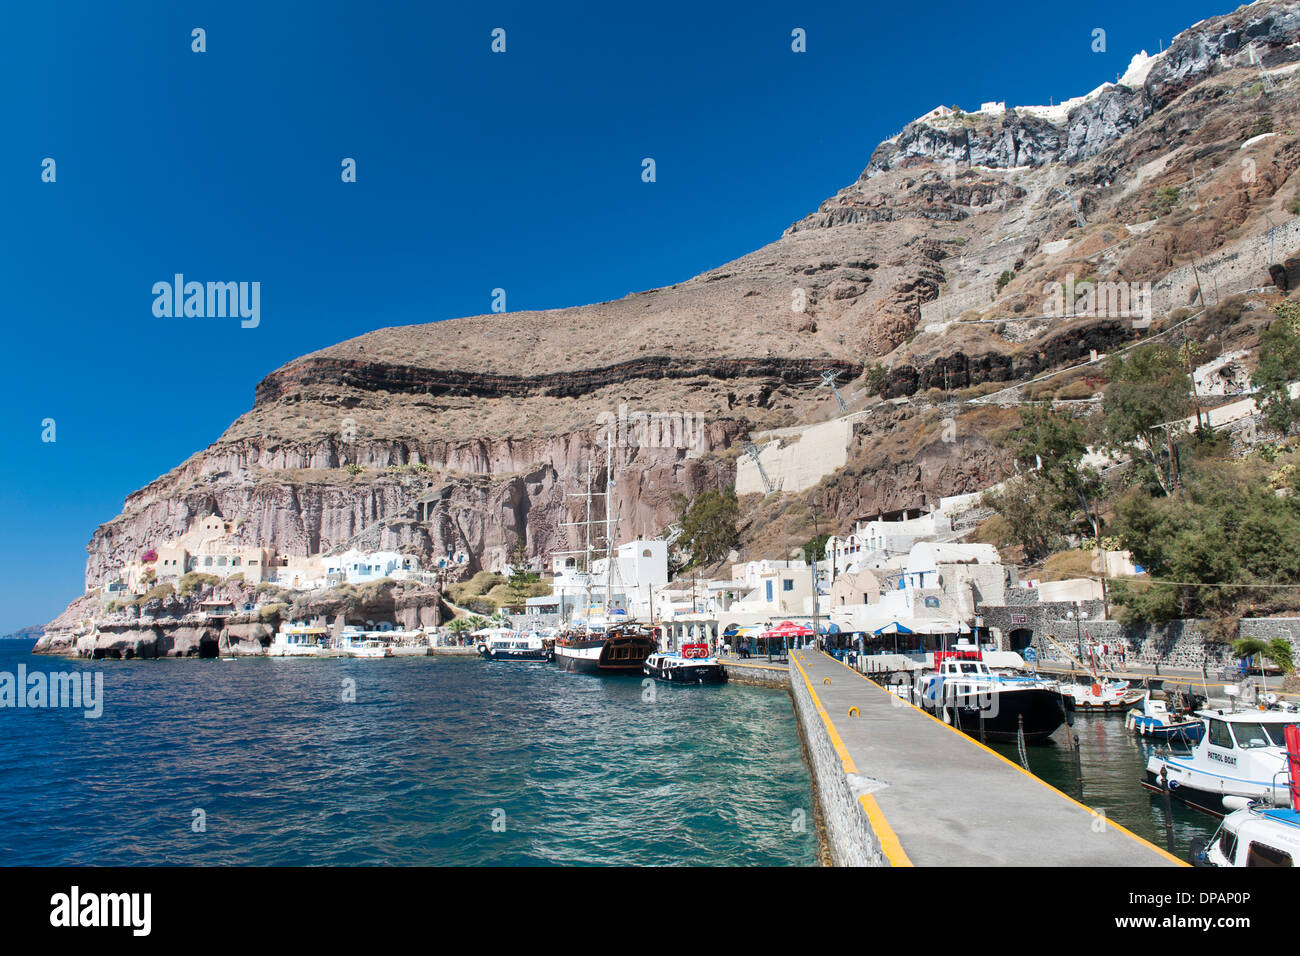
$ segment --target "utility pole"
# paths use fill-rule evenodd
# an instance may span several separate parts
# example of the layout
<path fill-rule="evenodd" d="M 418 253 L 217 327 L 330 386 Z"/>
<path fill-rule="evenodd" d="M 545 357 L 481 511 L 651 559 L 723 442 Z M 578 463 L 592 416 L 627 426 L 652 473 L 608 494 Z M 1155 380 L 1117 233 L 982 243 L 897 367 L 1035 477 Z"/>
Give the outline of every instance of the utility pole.
<path fill-rule="evenodd" d="M 848 411 L 847 406 L 839 392 L 836 383 L 836 379 L 840 373 L 839 370 L 830 369 L 822 372 L 822 381 L 820 386 L 829 386 L 833 392 L 838 402 L 842 414 Z"/>
<path fill-rule="evenodd" d="M 818 634 L 819 606 L 817 575 L 817 562 L 816 547 L 814 546 L 812 556 L 812 579 L 813 601 L 813 634 L 815 643 L 820 641 Z M 813 539 L 815 545 L 820 535 L 819 529 L 818 510 L 814 505 L 813 513 L 815 534 Z"/>
<path fill-rule="evenodd" d="M 1056 191 L 1068 200 L 1071 206 L 1075 216 L 1077 225 L 1082 229 L 1086 224 L 1085 219 L 1079 210 L 1071 193 L 1067 190 L 1057 187 Z"/>
<path fill-rule="evenodd" d="M 777 489 L 768 477 L 761 461 L 759 449 L 753 442 L 745 442 L 743 446 L 743 450 L 755 463 L 765 490 L 765 496 L 770 495 Z"/>
<path fill-rule="evenodd" d="M 1190 341 L 1187 332 L 1187 325 L 1183 326 L 1183 348 L 1195 412 L 1198 432 L 1203 428 L 1201 407 L 1196 386 L 1195 375 L 1191 360 Z M 1193 270 L 1196 277 L 1198 292 L 1200 292 L 1200 281 L 1193 260 Z M 1207 305 L 1202 294 L 1201 299 L 1203 310 Z M 1172 426 L 1170 432 L 1172 436 Z"/>

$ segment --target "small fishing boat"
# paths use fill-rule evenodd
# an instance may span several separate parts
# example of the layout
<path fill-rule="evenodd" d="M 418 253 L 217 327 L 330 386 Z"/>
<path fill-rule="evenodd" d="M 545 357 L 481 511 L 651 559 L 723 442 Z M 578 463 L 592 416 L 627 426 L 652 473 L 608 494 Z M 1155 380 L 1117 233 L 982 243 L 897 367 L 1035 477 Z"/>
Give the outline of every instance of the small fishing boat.
<path fill-rule="evenodd" d="M 936 670 L 923 672 L 915 678 L 912 701 L 946 722 L 971 735 L 999 742 L 1014 742 L 1022 732 L 1027 743 L 1045 740 L 1070 718 L 1074 708 L 1071 698 L 1062 694 L 1056 682 L 1034 676 L 993 673 L 979 650 L 958 649 L 934 654 Z"/>
<path fill-rule="evenodd" d="M 1204 709 L 1196 712 L 1196 717 L 1205 723 L 1205 733 L 1192 749 L 1186 752 L 1173 748 L 1153 754 L 1149 759 L 1142 786 L 1160 794 L 1162 774 L 1167 778 L 1170 797 L 1182 801 L 1195 808 L 1220 816 L 1236 808 L 1228 803 L 1230 797 L 1261 801 L 1276 806 L 1287 805 L 1292 780 L 1290 766 L 1300 767 L 1300 761 L 1288 762 L 1287 735 L 1300 732 L 1300 715 L 1280 710 L 1256 710 L 1236 712 Z"/>
<path fill-rule="evenodd" d="M 389 656 L 389 649 L 388 642 L 376 636 L 376 632 L 368 632 L 356 627 L 349 626 L 344 628 L 340 636 L 340 642 L 339 646 L 344 655 L 355 658 L 368 659 L 377 659 Z"/>
<path fill-rule="evenodd" d="M 1139 703 L 1127 712 L 1125 719 L 1126 729 L 1138 735 L 1161 740 L 1179 740 L 1190 744 L 1199 741 L 1204 732 L 1205 725 L 1201 720 L 1189 715 L 1190 707 L 1187 711 L 1177 712 L 1171 708 L 1171 702 L 1167 693 L 1158 689 L 1148 689 Z"/>
<path fill-rule="evenodd" d="M 648 657 L 643 666 L 643 673 L 665 682 L 685 684 L 721 683 L 726 681 L 726 670 L 717 658 L 709 655 L 706 643 L 683 644 L 679 652 L 655 652 Z"/>
<path fill-rule="evenodd" d="M 1121 714 L 1143 699 L 1144 691 L 1140 688 L 1132 688 L 1129 681 L 1099 678 L 1094 675 L 1092 680 L 1067 680 L 1061 682 L 1061 692 L 1072 699 L 1077 710 Z"/>

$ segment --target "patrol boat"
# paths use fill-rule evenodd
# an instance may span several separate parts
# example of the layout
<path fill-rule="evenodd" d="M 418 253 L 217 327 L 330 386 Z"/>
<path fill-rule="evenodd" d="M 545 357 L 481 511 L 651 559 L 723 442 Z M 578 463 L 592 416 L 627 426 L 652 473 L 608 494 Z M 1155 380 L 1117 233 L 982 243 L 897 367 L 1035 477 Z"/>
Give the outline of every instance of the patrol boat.
<path fill-rule="evenodd" d="M 1224 808 L 1232 810 L 1224 818 L 1218 831 L 1208 842 L 1198 839 L 1192 841 L 1190 860 L 1195 867 L 1294 867 L 1300 856 L 1300 727 L 1288 724 L 1284 734 L 1290 771 L 1289 806 L 1273 807 L 1236 797 L 1224 797 Z"/>
<path fill-rule="evenodd" d="M 1161 793 L 1162 770 L 1167 777 L 1170 796 L 1214 815 L 1223 815 L 1237 807 L 1224 801 L 1234 797 L 1265 802 L 1274 806 L 1285 806 L 1288 802 L 1291 779 L 1285 740 L 1287 729 L 1300 726 L 1300 715 L 1279 710 L 1252 710 L 1236 712 L 1204 709 L 1196 712 L 1196 717 L 1205 723 L 1204 735 L 1191 751 L 1169 750 L 1153 754 L 1148 761 L 1143 787 Z"/>

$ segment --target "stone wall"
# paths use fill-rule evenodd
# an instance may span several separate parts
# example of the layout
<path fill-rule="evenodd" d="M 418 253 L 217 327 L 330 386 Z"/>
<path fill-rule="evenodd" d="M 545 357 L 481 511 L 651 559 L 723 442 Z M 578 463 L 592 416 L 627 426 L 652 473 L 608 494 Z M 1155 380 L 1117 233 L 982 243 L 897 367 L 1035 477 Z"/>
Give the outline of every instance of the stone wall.
<path fill-rule="evenodd" d="M 786 688 L 791 684 L 790 672 L 784 669 L 772 667 L 749 666 L 729 660 L 724 659 L 722 663 L 727 675 L 728 682 L 747 685 L 780 688 Z"/>
<path fill-rule="evenodd" d="M 1270 641 L 1279 637 L 1286 639 L 1292 644 L 1293 660 L 1300 662 L 1300 618 L 1280 618 L 1262 618 L 1256 619 L 1244 618 L 1240 620 L 1240 636 Z"/>
<path fill-rule="evenodd" d="M 1074 620 L 1065 615 L 1075 610 L 1074 602 L 1029 603 L 1033 592 L 1026 589 L 1009 589 L 1007 605 L 980 605 L 979 610 L 986 626 L 995 629 L 999 649 L 1009 650 L 1011 631 L 1024 628 L 1033 631 L 1033 646 L 1043 661 L 1066 662 L 1066 656 L 1044 639 L 1049 634 L 1066 651 L 1076 655 L 1079 636 L 1083 635 L 1085 641 L 1112 645 L 1123 641 L 1127 646 L 1126 660 L 1134 664 L 1193 670 L 1208 669 L 1217 670 L 1235 663 L 1230 644 L 1212 639 L 1209 622 L 1191 619 L 1174 620 L 1162 625 L 1127 627 L 1116 620 L 1102 620 L 1102 601 L 1082 601 L 1080 607 L 1087 616 L 1080 619 L 1078 629 Z M 1290 640 L 1295 658 L 1300 659 L 1300 618 L 1242 618 L 1239 635 L 1267 641 L 1280 637 Z"/>
<path fill-rule="evenodd" d="M 1197 280 L 1199 274 L 1200 290 L 1213 303 L 1216 289 L 1220 297 L 1242 290 L 1270 285 L 1268 269 L 1272 262 L 1281 262 L 1300 248 L 1300 218 L 1295 218 L 1276 228 L 1271 240 L 1268 232 L 1248 237 L 1228 246 L 1221 252 L 1196 263 L 1195 271 L 1190 264 L 1173 270 L 1153 285 L 1153 310 L 1157 315 L 1190 305 L 1199 298 Z"/>
<path fill-rule="evenodd" d="M 800 671 L 792 665 L 790 687 L 822 817 L 825 838 L 834 866 L 887 866 L 888 862 L 882 851 L 880 840 L 874 832 L 853 790 L 840 758 L 812 699 L 806 682 Z"/>

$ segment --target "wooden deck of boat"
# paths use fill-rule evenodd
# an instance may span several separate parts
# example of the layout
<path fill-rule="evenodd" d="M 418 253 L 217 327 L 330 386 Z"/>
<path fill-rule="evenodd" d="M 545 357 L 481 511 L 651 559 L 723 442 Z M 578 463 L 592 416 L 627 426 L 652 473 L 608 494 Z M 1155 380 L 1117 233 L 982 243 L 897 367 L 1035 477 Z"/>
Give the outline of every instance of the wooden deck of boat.
<path fill-rule="evenodd" d="M 854 792 L 872 795 L 862 803 L 875 832 L 897 837 L 891 852 L 886 840 L 886 853 L 893 865 L 980 866 L 1176 866 L 1183 862 L 1060 792 L 972 738 L 908 704 L 865 677 L 819 651 L 792 651 L 791 681 L 806 682 L 828 728 Z"/>

